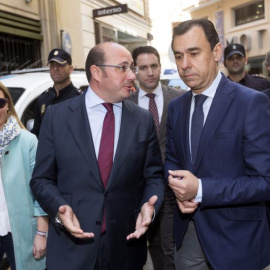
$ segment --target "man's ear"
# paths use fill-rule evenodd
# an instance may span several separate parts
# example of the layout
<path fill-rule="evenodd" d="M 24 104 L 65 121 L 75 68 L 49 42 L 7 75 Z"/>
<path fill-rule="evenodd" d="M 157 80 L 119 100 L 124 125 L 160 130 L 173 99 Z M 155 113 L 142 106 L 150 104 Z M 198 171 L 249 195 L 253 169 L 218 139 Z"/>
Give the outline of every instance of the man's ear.
<path fill-rule="evenodd" d="M 73 65 L 70 65 L 69 68 L 70 73 L 72 73 L 74 69 Z"/>
<path fill-rule="evenodd" d="M 216 44 L 213 50 L 215 61 L 217 62 L 221 59 L 222 53 L 222 46 L 220 42 Z"/>
<path fill-rule="evenodd" d="M 97 66 L 96 65 L 92 65 L 90 68 L 90 71 L 93 79 L 97 81 L 100 81 L 101 79 L 102 70 Z"/>

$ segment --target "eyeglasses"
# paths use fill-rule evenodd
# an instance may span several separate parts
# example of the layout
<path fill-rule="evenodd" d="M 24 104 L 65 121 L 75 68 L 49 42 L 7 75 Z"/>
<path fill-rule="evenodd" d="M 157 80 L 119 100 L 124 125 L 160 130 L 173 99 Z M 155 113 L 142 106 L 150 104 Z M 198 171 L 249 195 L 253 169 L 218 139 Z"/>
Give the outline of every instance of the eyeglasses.
<path fill-rule="evenodd" d="M 8 99 L 4 98 L 0 98 L 0 108 L 3 108 L 7 103 Z"/>
<path fill-rule="evenodd" d="M 121 69 L 123 73 L 126 73 L 130 71 L 130 70 L 135 74 L 139 73 L 138 72 L 138 69 L 140 69 L 136 66 L 131 66 L 133 67 L 126 65 L 121 65 L 123 66 L 118 65 L 114 65 L 100 64 L 101 65 L 97 65 L 95 66 L 104 67 L 112 67 L 116 68 Z"/>
<path fill-rule="evenodd" d="M 145 72 L 149 70 L 150 67 L 152 71 L 154 71 L 158 69 L 159 68 L 159 64 L 153 64 L 149 66 L 139 66 L 138 69 L 140 71 Z"/>

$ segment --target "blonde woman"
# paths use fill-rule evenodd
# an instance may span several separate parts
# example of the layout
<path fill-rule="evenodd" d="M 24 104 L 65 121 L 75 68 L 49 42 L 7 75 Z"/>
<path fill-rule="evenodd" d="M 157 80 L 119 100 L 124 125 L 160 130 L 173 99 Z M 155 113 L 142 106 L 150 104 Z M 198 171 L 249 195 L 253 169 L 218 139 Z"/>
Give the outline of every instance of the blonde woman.
<path fill-rule="evenodd" d="M 0 82 L 0 180 L 0 265 L 5 252 L 8 259 L 12 270 L 41 270 L 45 269 L 46 238 L 48 227 L 47 216 L 35 202 L 29 187 L 29 181 L 30 181 L 35 161 L 37 142 L 36 136 L 28 132 L 18 118 L 10 95 L 7 88 Z"/>

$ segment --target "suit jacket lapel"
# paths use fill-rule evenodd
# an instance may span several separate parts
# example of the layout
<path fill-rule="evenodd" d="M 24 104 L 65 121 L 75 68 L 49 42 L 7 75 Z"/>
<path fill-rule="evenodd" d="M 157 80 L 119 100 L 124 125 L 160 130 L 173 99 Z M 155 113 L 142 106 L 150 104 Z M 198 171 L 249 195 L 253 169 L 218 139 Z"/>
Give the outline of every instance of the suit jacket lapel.
<path fill-rule="evenodd" d="M 77 98 L 73 99 L 69 107 L 70 108 L 69 119 L 68 125 L 71 133 L 82 154 L 83 159 L 92 172 L 99 185 L 103 187 L 103 184 L 99 173 L 99 169 L 96 157 L 95 150 L 92 137 L 89 121 L 87 114 L 85 103 L 85 93 Z"/>
<path fill-rule="evenodd" d="M 116 151 L 114 159 L 113 165 L 108 182 L 107 186 L 107 190 L 113 183 L 114 185 L 117 180 L 116 176 L 118 172 L 118 171 L 122 166 L 131 146 L 134 140 L 133 139 L 136 133 L 136 129 L 138 128 L 138 122 L 135 117 L 134 113 L 134 109 L 131 105 L 130 107 L 129 101 L 123 101 L 122 115 L 120 131 L 117 148 Z"/>
<path fill-rule="evenodd" d="M 167 109 L 168 103 L 169 103 L 171 99 L 168 91 L 165 91 L 165 86 L 162 85 L 163 101 L 163 110 L 160 125 L 160 129 L 158 135 L 158 139 L 160 140 L 161 138 L 166 136 L 166 125 L 168 112 Z"/>
<path fill-rule="evenodd" d="M 222 79 L 219 84 L 210 109 L 203 129 L 199 146 L 197 156 L 196 162 L 194 168 L 194 172 L 196 172 L 198 168 L 204 152 L 206 149 L 208 144 L 215 132 L 223 118 L 229 106 L 233 99 L 234 95 L 234 89 L 231 84 L 228 84 L 224 75 L 223 75 Z"/>
<path fill-rule="evenodd" d="M 190 90 L 185 97 L 181 99 L 182 103 L 180 107 L 181 108 L 181 112 L 179 116 L 179 121 L 183 124 L 179 125 L 182 140 L 181 141 L 181 148 L 183 149 L 183 153 L 178 153 L 180 154 L 184 154 L 185 162 L 186 160 L 187 170 L 192 171 L 192 164 L 190 151 L 189 138 L 189 127 L 190 109 L 192 96 L 192 92 Z M 178 141 L 177 137 L 175 140 Z"/>

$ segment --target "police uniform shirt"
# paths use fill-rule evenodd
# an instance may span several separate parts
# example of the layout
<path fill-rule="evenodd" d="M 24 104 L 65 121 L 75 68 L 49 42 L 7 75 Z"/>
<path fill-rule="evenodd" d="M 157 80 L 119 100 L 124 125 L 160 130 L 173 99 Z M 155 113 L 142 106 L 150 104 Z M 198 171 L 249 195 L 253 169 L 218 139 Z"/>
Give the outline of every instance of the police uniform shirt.
<path fill-rule="evenodd" d="M 51 105 L 59 103 L 66 100 L 77 96 L 81 94 L 81 90 L 77 89 L 71 82 L 69 85 L 59 91 L 59 95 L 57 97 L 54 87 L 52 87 L 45 91 L 38 99 L 36 107 L 34 126 L 32 130 L 30 131 L 33 133 L 38 137 L 41 123 L 46 110 L 49 105 Z"/>
<path fill-rule="evenodd" d="M 265 78 L 264 78 L 260 76 L 254 75 L 250 75 L 246 73 L 245 77 L 238 82 L 239 83 L 247 87 L 260 91 L 270 88 L 270 81 Z M 229 76 L 228 77 L 230 80 Z"/>

